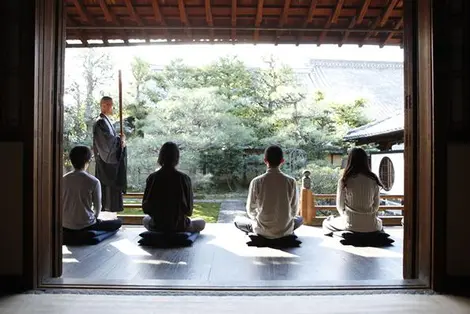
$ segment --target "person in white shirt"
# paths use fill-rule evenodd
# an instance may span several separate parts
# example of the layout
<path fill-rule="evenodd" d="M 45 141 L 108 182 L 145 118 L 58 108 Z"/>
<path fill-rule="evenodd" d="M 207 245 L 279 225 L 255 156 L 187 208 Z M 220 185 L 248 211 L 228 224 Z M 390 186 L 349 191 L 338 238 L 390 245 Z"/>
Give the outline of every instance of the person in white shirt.
<path fill-rule="evenodd" d="M 280 238 L 292 234 L 294 230 L 301 226 L 303 222 L 303 218 L 297 215 L 299 210 L 298 205 L 298 191 L 295 179 L 283 173 L 279 168 L 284 162 L 282 149 L 278 146 L 273 145 L 268 147 L 265 151 L 264 161 L 267 166 L 266 173 L 253 179 L 250 184 L 246 207 L 248 218 L 244 217 L 237 217 L 235 221 L 235 226 L 239 229 L 246 233 L 254 233 L 270 239 Z"/>
<path fill-rule="evenodd" d="M 100 220 L 98 217 L 101 211 L 101 188 L 100 181 L 92 175 L 86 172 L 86 170 L 92 157 L 91 150 L 85 146 L 75 146 L 70 152 L 69 156 L 74 170 L 68 173 L 63 176 L 62 203 L 63 201 L 63 220 L 62 225 L 64 229 L 73 230 L 86 230 L 109 231 L 114 231 L 120 228 L 122 224 L 119 219 L 109 220 Z"/>
<path fill-rule="evenodd" d="M 336 231 L 349 231 L 365 233 L 379 231 L 383 230 L 381 218 L 377 218 L 380 200 L 380 190 L 383 186 L 380 180 L 370 169 L 367 153 L 362 148 L 353 148 L 349 153 L 347 165 L 338 183 L 336 205 L 339 217 L 329 217 L 322 223 L 326 235 Z"/>

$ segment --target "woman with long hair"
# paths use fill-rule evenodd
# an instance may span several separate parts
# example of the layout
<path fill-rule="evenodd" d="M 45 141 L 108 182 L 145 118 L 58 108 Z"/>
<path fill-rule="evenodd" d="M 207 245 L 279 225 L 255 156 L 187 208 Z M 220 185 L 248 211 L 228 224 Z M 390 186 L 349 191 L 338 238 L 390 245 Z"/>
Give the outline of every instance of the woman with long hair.
<path fill-rule="evenodd" d="M 324 229 L 329 232 L 348 230 L 348 231 L 361 232 L 365 233 L 378 231 L 382 231 L 382 221 L 377 216 L 380 200 L 379 192 L 383 185 L 377 176 L 371 171 L 367 153 L 361 148 L 353 148 L 349 154 L 347 164 L 342 176 L 339 180 L 337 189 L 336 204 L 339 217 L 332 217 L 325 220 L 323 224 Z"/>

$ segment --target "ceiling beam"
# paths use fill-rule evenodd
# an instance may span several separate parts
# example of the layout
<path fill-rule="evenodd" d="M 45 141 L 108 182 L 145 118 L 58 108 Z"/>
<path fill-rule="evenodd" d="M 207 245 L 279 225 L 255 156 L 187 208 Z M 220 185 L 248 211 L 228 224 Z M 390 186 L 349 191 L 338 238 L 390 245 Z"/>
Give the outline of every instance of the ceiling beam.
<path fill-rule="evenodd" d="M 361 9 L 356 21 L 357 24 L 361 24 L 362 23 L 365 16 L 368 10 L 368 8 L 371 2 L 371 0 L 364 0 L 364 2 Z"/>
<path fill-rule="evenodd" d="M 166 26 L 166 22 L 161 13 L 160 7 L 158 3 L 158 0 L 152 0 L 152 7 L 155 19 L 160 25 L 165 26 Z"/>
<path fill-rule="evenodd" d="M 392 12 L 396 6 L 399 0 L 391 0 L 391 1 L 383 15 L 379 25 L 381 26 L 379 27 L 383 27 L 386 23 L 390 16 Z"/>
<path fill-rule="evenodd" d="M 350 33 L 350 29 L 352 29 L 356 23 L 356 17 L 353 17 L 351 20 L 349 25 L 348 26 L 348 30 L 345 31 L 343 36 L 339 44 L 337 45 L 340 47 L 346 42 L 349 37 Z"/>
<path fill-rule="evenodd" d="M 93 19 L 90 14 L 89 15 L 85 7 L 80 0 L 73 0 L 74 5 L 77 9 L 82 20 L 92 25 L 95 25 L 95 23 Z"/>
<path fill-rule="evenodd" d="M 192 34 L 191 30 L 187 27 L 190 27 L 190 25 L 184 2 L 184 0 L 178 0 L 178 7 L 180 15 L 180 20 L 182 24 L 186 27 L 185 30 L 186 33 L 188 37 L 192 37 Z"/>
<path fill-rule="evenodd" d="M 211 7 L 214 20 L 225 18 L 230 18 L 231 10 L 231 6 L 230 2 L 223 5 L 213 2 Z M 299 21 L 299 26 L 302 25 L 302 21 L 308 15 L 310 1 L 308 5 L 302 7 L 291 5 L 289 12 L 289 19 L 295 18 Z M 257 2 L 252 6 L 242 6 L 242 0 L 237 9 L 237 14 L 239 21 L 241 17 L 254 20 L 257 12 Z M 165 5 L 160 4 L 160 8 L 162 15 L 166 18 L 167 22 L 171 19 L 179 18 L 179 10 L 177 5 L 168 5 L 168 0 Z M 263 8 L 263 19 L 268 18 L 279 20 L 279 16 L 282 14 L 284 0 L 281 5 L 276 7 L 265 5 Z M 186 6 L 186 11 L 190 19 L 205 17 L 203 3 L 198 5 Z M 134 6 L 135 10 L 145 21 L 144 17 L 149 19 L 153 14 L 153 10 L 150 0 L 148 0 L 147 5 Z M 335 6 L 331 7 L 317 5 L 315 9 L 315 17 L 319 16 L 325 18 L 331 15 L 335 10 Z M 129 11 L 123 1 L 121 5 L 117 5 L 109 6 L 118 18 L 123 15 L 129 15 Z M 357 15 L 360 8 L 348 7 L 346 5 L 342 8 L 340 18 L 352 17 Z M 368 19 L 384 13 L 384 9 L 376 6 L 368 9 L 366 16 Z M 93 6 L 86 6 L 87 11 L 93 16 L 102 15 L 102 9 L 97 5 Z M 80 14 L 75 6 L 67 6 L 67 12 L 72 15 Z M 403 10 L 393 10 L 390 18 L 400 18 Z M 193 3 L 192 0 L 187 0 L 188 3 Z M 323 3 L 317 0 L 317 3 Z"/>
<path fill-rule="evenodd" d="M 331 26 L 333 18 L 333 16 L 330 16 L 324 26 L 325 30 L 322 31 L 318 39 L 317 46 L 320 46 L 322 43 L 327 34 L 328 30 Z"/>
<path fill-rule="evenodd" d="M 256 28 L 260 27 L 263 17 L 263 10 L 264 0 L 258 0 L 256 17 L 255 22 L 255 26 Z M 259 29 L 255 29 L 254 34 L 254 39 L 255 43 L 258 39 L 259 37 Z"/>
<path fill-rule="evenodd" d="M 141 18 L 140 17 L 137 13 L 131 1 L 132 0 L 125 0 L 125 3 L 130 15 L 135 22 L 140 26 L 142 26 L 144 25 Z"/>
<path fill-rule="evenodd" d="M 281 28 L 283 27 L 286 22 L 288 18 L 289 10 L 291 2 L 291 0 L 285 0 L 283 9 L 279 22 L 278 27 Z M 278 44 L 279 39 L 282 34 L 282 31 L 276 31 L 275 41 L 275 45 L 279 45 Z"/>
<path fill-rule="evenodd" d="M 338 21 L 339 15 L 340 17 L 342 7 L 344 3 L 344 0 L 338 0 L 335 10 L 332 17 L 331 22 L 332 23 L 336 24 Z"/>
<path fill-rule="evenodd" d="M 382 27 L 382 23 L 386 23 L 398 1 L 399 0 L 391 0 L 391 1 L 388 6 L 384 9 L 383 10 L 382 14 L 376 19 L 372 28 L 374 30 L 378 28 L 379 26 Z M 364 40 L 368 40 L 371 36 L 377 36 L 379 32 L 368 32 Z"/>
<path fill-rule="evenodd" d="M 76 31 L 77 35 L 79 39 L 84 47 L 88 47 L 88 43 L 86 37 L 83 32 L 83 31 L 79 29 L 77 30 Z M 73 21 L 67 14 L 66 17 L 66 25 L 74 26 L 76 25 L 75 21 Z"/>
<path fill-rule="evenodd" d="M 231 15 L 231 27 L 232 25 L 231 34 L 231 39 L 233 43 L 236 39 L 236 35 L 237 17 L 237 0 L 232 0 Z"/>
<path fill-rule="evenodd" d="M 291 4 L 291 0 L 285 0 L 284 3 L 284 5 L 281 17 L 279 23 L 279 27 L 282 28 L 286 22 L 288 17 L 290 5 Z"/>
<path fill-rule="evenodd" d="M 380 48 L 382 48 L 392 39 L 395 34 L 395 33 L 392 32 L 388 34 L 384 41 L 380 44 Z M 404 22 L 404 18 L 402 17 L 395 26 L 394 29 L 398 30 L 402 27 Z"/>
<path fill-rule="evenodd" d="M 316 8 L 317 5 L 319 0 L 311 0 L 311 1 L 308 13 L 307 12 L 307 17 L 303 24 L 303 27 L 301 28 L 304 28 L 309 24 L 312 22 L 315 12 Z"/>
<path fill-rule="evenodd" d="M 162 26 L 166 26 L 167 24 L 161 12 L 158 0 L 152 0 L 152 6 L 153 14 L 157 23 L 158 23 Z M 172 37 L 171 36 L 169 32 L 168 29 L 164 29 L 163 31 L 167 40 L 168 40 Z"/>
<path fill-rule="evenodd" d="M 369 32 L 367 32 L 367 33 L 362 42 L 362 43 L 359 44 L 359 47 L 362 47 L 366 42 L 372 35 L 372 34 L 377 33 L 372 30 L 375 30 L 378 26 L 380 24 L 381 18 L 382 17 L 378 16 L 372 26 Z"/>
<path fill-rule="evenodd" d="M 307 16 L 302 25 L 302 28 L 306 28 L 312 21 L 315 14 L 315 11 L 319 0 L 311 0 Z M 302 32 L 301 31 L 297 38 L 297 44 L 296 42 L 297 47 L 299 45 L 304 33 Z"/>
<path fill-rule="evenodd" d="M 211 6 L 211 0 L 205 0 L 205 8 L 206 22 L 207 24 L 210 28 L 209 32 L 210 32 L 211 41 L 215 40 L 214 39 L 214 32 L 213 25 L 214 27 L 213 20 Z"/>
<path fill-rule="evenodd" d="M 105 0 L 99 0 L 99 4 L 104 14 L 105 18 L 108 22 L 111 22 L 119 26 L 120 24 L 113 12 L 110 9 L 107 4 Z"/>
<path fill-rule="evenodd" d="M 158 26 L 86 26 L 68 26 L 67 29 L 73 30 L 77 29 L 86 30 L 112 30 L 116 31 L 125 30 L 160 30 L 166 28 L 172 30 L 183 30 L 187 28 L 193 30 L 209 30 L 210 28 L 206 26 L 188 26 L 190 27 L 179 26 L 175 27 L 171 26 L 166 27 Z M 300 28 L 286 27 L 281 30 L 292 32 L 320 32 L 326 30 L 330 32 L 340 32 L 349 31 L 352 33 L 363 33 L 367 32 L 388 33 L 392 32 L 397 33 L 402 33 L 402 30 L 396 30 L 393 28 L 381 28 L 377 29 L 365 28 L 355 28 L 349 29 L 346 27 L 333 27 L 329 29 L 325 29 L 324 27 L 315 27 L 304 29 Z M 258 29 L 264 31 L 278 31 L 282 29 L 275 27 L 262 27 L 261 25 Z M 237 30 L 251 31 L 256 30 L 257 28 L 252 26 L 247 27 L 239 26 Z M 217 29 L 224 30 L 229 30 L 232 28 L 230 26 L 226 27 L 217 27 Z"/>

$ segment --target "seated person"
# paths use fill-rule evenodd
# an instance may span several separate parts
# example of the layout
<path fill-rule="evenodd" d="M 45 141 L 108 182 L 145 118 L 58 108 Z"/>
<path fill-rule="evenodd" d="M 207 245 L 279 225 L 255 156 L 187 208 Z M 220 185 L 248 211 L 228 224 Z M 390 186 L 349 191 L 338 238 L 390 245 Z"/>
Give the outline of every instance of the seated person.
<path fill-rule="evenodd" d="M 70 152 L 69 157 L 74 168 L 74 170 L 68 173 L 63 176 L 63 188 L 62 192 L 63 206 L 63 228 L 72 230 L 116 231 L 123 225 L 119 219 L 109 220 L 100 220 L 98 217 L 101 211 L 101 188 L 100 181 L 92 175 L 86 172 L 92 156 L 91 150 L 85 146 L 75 146 Z"/>
<path fill-rule="evenodd" d="M 373 232 L 382 230 L 382 223 L 381 218 L 377 218 L 380 200 L 379 191 L 383 186 L 380 180 L 370 169 L 367 153 L 362 148 L 353 148 L 349 154 L 346 168 L 344 170 L 343 174 L 338 183 L 336 205 L 340 217 L 330 217 L 323 222 L 323 226 L 326 232 L 343 231 L 349 231 L 365 233 Z"/>
<path fill-rule="evenodd" d="M 250 184 L 246 208 L 249 219 L 245 217 L 237 217 L 235 221 L 235 226 L 246 233 L 254 233 L 269 239 L 276 239 L 293 234 L 293 231 L 302 225 L 303 221 L 302 217 L 298 216 L 298 193 L 295 179 L 283 173 L 280 168 L 284 161 L 282 148 L 273 145 L 268 147 L 265 151 L 264 161 L 267 166 L 267 172 L 253 179 Z"/>
<path fill-rule="evenodd" d="M 176 167 L 178 165 L 180 156 L 179 149 L 175 143 L 167 142 L 161 148 L 159 153 L 158 162 L 161 168 L 148 176 L 142 203 L 143 210 L 146 215 L 143 219 L 143 224 L 146 229 L 150 231 L 167 232 L 201 232 L 205 227 L 205 221 L 202 219 L 189 219 L 193 212 L 193 194 L 191 180 L 189 176 L 177 170 Z"/>

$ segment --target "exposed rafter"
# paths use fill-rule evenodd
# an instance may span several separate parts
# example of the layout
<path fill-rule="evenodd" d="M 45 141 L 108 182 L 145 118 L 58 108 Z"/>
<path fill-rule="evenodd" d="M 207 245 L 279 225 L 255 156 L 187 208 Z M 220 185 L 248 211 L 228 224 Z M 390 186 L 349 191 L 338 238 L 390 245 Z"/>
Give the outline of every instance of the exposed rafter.
<path fill-rule="evenodd" d="M 78 30 L 76 31 L 79 39 L 84 47 L 88 47 L 88 43 L 86 38 L 81 30 Z M 67 25 L 76 25 L 76 23 L 68 16 L 67 15 L 66 20 Z"/>
<path fill-rule="evenodd" d="M 99 2 L 99 4 L 104 14 L 106 21 L 107 21 L 119 26 L 120 24 L 117 18 L 107 5 L 106 0 L 98 0 Z"/>
<path fill-rule="evenodd" d="M 185 32 L 188 37 L 190 37 L 192 36 L 191 31 L 189 28 L 190 27 L 190 23 L 188 18 L 184 2 L 184 0 L 178 0 L 178 7 L 180 15 L 180 19 L 182 23 L 186 28 L 185 27 Z"/>
<path fill-rule="evenodd" d="M 214 28 L 212 13 L 211 4 L 211 0 L 205 0 L 205 12 L 207 25 L 212 29 L 210 29 L 210 33 L 211 41 L 215 40 L 214 39 L 214 31 L 213 26 Z"/>
<path fill-rule="evenodd" d="M 378 16 L 372 26 L 369 32 L 367 32 L 367 33 L 363 40 L 359 45 L 361 47 L 367 42 L 372 35 L 372 34 L 376 33 L 374 32 L 380 23 L 382 17 Z"/>
<path fill-rule="evenodd" d="M 340 15 L 342 7 L 344 3 L 344 0 L 338 0 L 338 2 L 337 4 L 331 20 L 331 23 L 335 24 L 338 23 L 338 19 Z"/>
<path fill-rule="evenodd" d="M 90 14 L 88 14 L 87 10 L 80 0 L 73 0 L 73 2 L 78 11 L 80 16 L 82 20 L 90 24 L 91 25 L 95 25 L 94 19 L 92 18 Z"/>
<path fill-rule="evenodd" d="M 323 42 L 327 34 L 328 30 L 331 26 L 333 18 L 333 16 L 330 16 L 327 21 L 324 27 L 325 27 L 325 30 L 321 32 L 321 33 L 318 39 L 317 46 L 320 46 Z"/>
<path fill-rule="evenodd" d="M 283 11 L 279 21 L 278 27 L 281 28 L 283 27 L 286 22 L 288 18 L 290 5 L 291 4 L 291 0 L 285 0 L 284 3 Z M 276 33 L 275 44 L 276 46 L 278 44 L 279 38 L 281 31 L 277 31 Z"/>
<path fill-rule="evenodd" d="M 379 25 L 382 27 L 385 25 L 391 14 L 394 9 L 399 1 L 400 0 L 391 0 L 391 1 L 383 15 Z"/>
<path fill-rule="evenodd" d="M 141 18 L 140 17 L 135 10 L 131 0 L 125 0 L 125 3 L 130 15 L 135 22 L 139 25 L 142 26 L 144 25 Z"/>
<path fill-rule="evenodd" d="M 231 34 L 231 41 L 234 42 L 235 42 L 236 38 L 237 17 L 237 0 L 232 0 L 231 15 L 231 27 L 232 25 Z"/>
<path fill-rule="evenodd" d="M 255 26 L 256 28 L 260 27 L 263 17 L 263 10 L 264 0 L 258 0 L 256 17 L 255 22 Z M 255 43 L 258 41 L 259 37 L 259 29 L 256 29 L 254 32 L 254 39 Z"/>
<path fill-rule="evenodd" d="M 385 39 L 380 45 L 381 48 L 383 48 L 392 38 L 395 34 L 396 33 L 390 32 Z M 394 28 L 396 30 L 398 30 L 403 27 L 404 20 L 403 16 L 396 24 Z"/>
<path fill-rule="evenodd" d="M 312 22 L 315 12 L 317 5 L 319 1 L 320 0 L 311 0 L 311 1 L 309 9 L 306 20 L 305 20 L 303 24 L 303 28 L 305 28 Z"/>
<path fill-rule="evenodd" d="M 401 45 L 403 40 L 403 23 L 399 23 L 403 13 L 403 0 L 304 0 L 300 1 L 288 0 L 198 0 L 176 0 L 172 2 L 167 0 L 64 0 L 68 18 L 66 39 L 76 39 L 77 46 L 83 46 L 87 40 L 90 46 L 106 45 L 101 42 L 89 42 L 94 39 L 108 39 L 109 46 L 120 45 L 135 45 L 148 43 L 157 44 L 205 43 L 211 38 L 213 42 L 295 44 L 341 44 Z M 81 45 L 79 39 L 86 40 Z M 136 42 L 130 39 L 141 39 Z"/>
<path fill-rule="evenodd" d="M 383 27 L 387 21 L 398 2 L 398 0 L 391 0 L 389 4 L 383 11 L 383 12 L 374 23 L 372 29 L 376 29 L 379 27 Z M 367 40 L 372 36 L 376 36 L 379 34 L 376 32 L 369 33 L 366 34 L 365 40 Z"/>
<path fill-rule="evenodd" d="M 153 12 L 155 19 L 160 25 L 165 26 L 166 24 L 165 20 L 162 15 L 158 1 L 159 0 L 152 0 L 152 6 Z"/>
<path fill-rule="evenodd" d="M 349 25 L 348 26 L 348 30 L 345 31 L 343 36 L 339 44 L 337 45 L 340 47 L 348 40 L 350 33 L 350 29 L 354 29 L 353 28 L 356 23 L 356 17 L 353 17 L 351 20 Z"/>
<path fill-rule="evenodd" d="M 152 8 L 154 17 L 157 23 L 162 26 L 166 26 L 167 24 L 161 12 L 160 6 L 158 2 L 158 0 L 152 0 Z M 171 36 L 168 30 L 166 29 L 163 31 L 167 40 L 171 39 Z"/>
<path fill-rule="evenodd" d="M 365 16 L 368 10 L 369 6 L 371 2 L 371 0 L 364 0 L 364 2 L 361 9 L 356 21 L 357 24 L 361 24 L 362 23 Z"/>
<path fill-rule="evenodd" d="M 315 11 L 319 0 L 311 0 L 307 16 L 302 25 L 302 28 L 307 28 L 307 27 L 312 21 L 315 14 Z M 300 41 L 301 41 L 304 34 L 304 32 L 300 32 L 300 33 L 297 38 L 297 41 L 296 45 L 299 45 Z"/>

